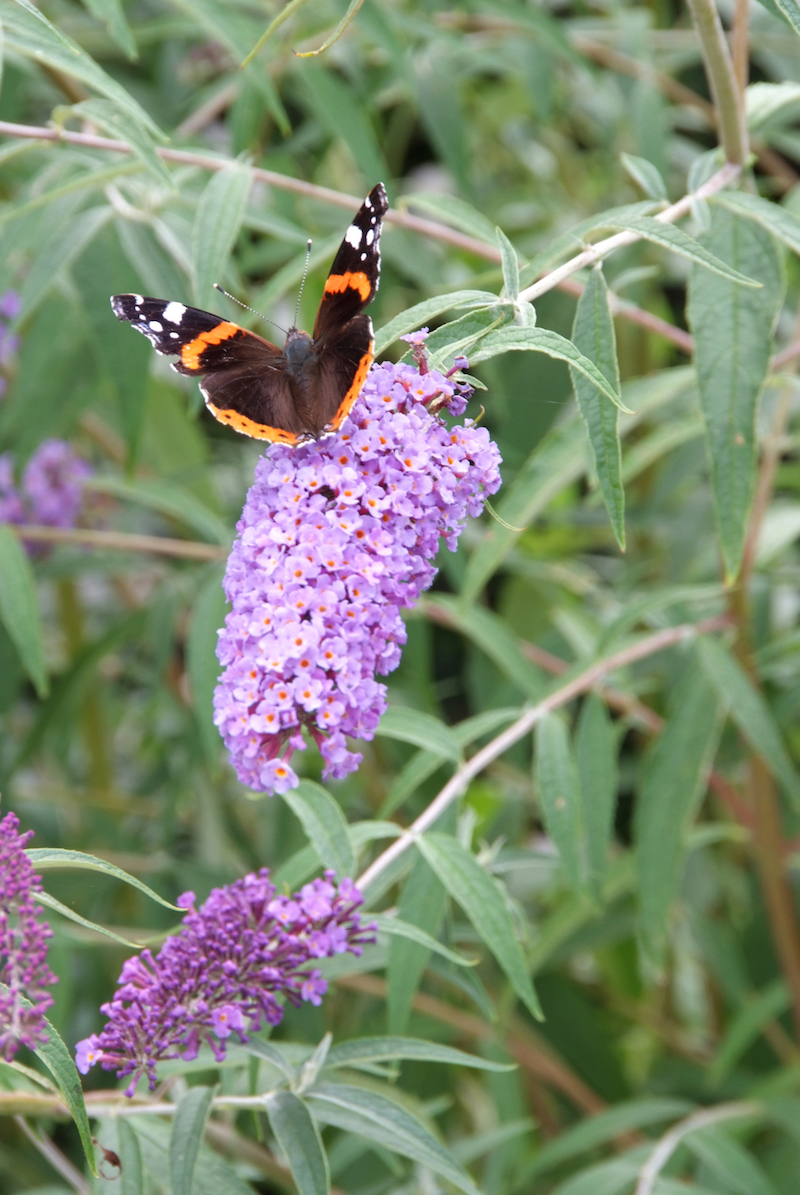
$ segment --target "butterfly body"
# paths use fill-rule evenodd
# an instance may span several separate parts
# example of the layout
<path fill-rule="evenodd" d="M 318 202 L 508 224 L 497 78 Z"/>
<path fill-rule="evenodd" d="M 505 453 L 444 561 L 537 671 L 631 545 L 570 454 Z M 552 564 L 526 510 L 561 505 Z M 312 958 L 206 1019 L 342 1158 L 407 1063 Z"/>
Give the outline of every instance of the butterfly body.
<path fill-rule="evenodd" d="M 377 292 L 380 270 L 379 244 L 383 217 L 389 207 L 382 183 L 371 190 L 347 231 L 326 282 L 312 334 L 291 327 L 282 350 L 254 333 L 216 315 L 178 303 L 134 294 L 116 295 L 110 300 L 115 314 L 149 338 L 158 353 L 178 357 L 172 367 L 181 374 L 198 377 L 207 408 L 218 420 L 251 437 L 293 445 L 338 428 L 356 401 L 373 360 L 373 335 L 371 319 L 363 310 Z"/>

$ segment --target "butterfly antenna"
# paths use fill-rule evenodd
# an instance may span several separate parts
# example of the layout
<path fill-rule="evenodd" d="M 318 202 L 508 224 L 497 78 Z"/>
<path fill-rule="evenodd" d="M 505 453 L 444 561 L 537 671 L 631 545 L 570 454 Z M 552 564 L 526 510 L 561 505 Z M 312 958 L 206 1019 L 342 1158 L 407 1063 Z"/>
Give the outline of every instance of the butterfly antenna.
<path fill-rule="evenodd" d="M 297 324 L 300 303 L 304 286 L 309 268 L 311 247 L 312 247 L 312 239 L 307 240 L 307 248 L 306 259 L 298 295 L 296 306 L 294 321 L 295 327 Z"/>
<path fill-rule="evenodd" d="M 258 318 L 270 323 L 283 333 L 287 334 L 286 330 L 275 322 L 241 301 L 215 282 L 212 286 L 229 299 L 244 309 L 249 311 L 256 315 Z"/>

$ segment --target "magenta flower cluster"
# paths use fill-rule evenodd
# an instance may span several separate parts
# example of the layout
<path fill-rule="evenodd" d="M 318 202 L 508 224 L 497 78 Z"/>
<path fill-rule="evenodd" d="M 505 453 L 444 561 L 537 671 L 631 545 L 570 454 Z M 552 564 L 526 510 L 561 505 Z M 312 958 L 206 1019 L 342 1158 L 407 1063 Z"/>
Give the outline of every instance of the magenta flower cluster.
<path fill-rule="evenodd" d="M 90 466 L 67 442 L 57 439 L 48 439 L 41 443 L 25 466 L 20 487 L 15 484 L 12 454 L 6 453 L 0 456 L 0 523 L 36 524 L 62 528 L 73 528 L 82 514 L 84 502 L 84 484 L 93 471 Z"/>
<path fill-rule="evenodd" d="M 43 910 L 36 903 L 36 893 L 41 891 L 41 882 L 24 851 L 33 831 L 20 835 L 18 818 L 10 811 L 0 822 L 0 985 L 0 1039 L 0 1057 L 11 1060 L 20 1044 L 33 1047 L 48 1040 L 44 1015 L 54 1000 L 46 988 L 58 981 L 46 964 L 47 944 L 52 932 L 47 924 L 39 920 Z"/>
<path fill-rule="evenodd" d="M 226 1040 L 234 1031 L 242 1040 L 265 1024 L 277 1025 L 283 1017 L 282 997 L 297 1005 L 306 1000 L 318 1006 L 328 986 L 318 970 L 308 970 L 309 962 L 349 951 L 359 956 L 364 945 L 374 942 L 374 926 L 362 926 L 357 910 L 363 898 L 353 882 L 345 878 L 335 887 L 333 871 L 307 885 L 293 897 L 278 895 L 266 869 L 212 892 L 198 911 L 194 906 L 194 894 L 188 891 L 177 903 L 188 910 L 179 935 L 168 938 L 155 959 L 148 949 L 124 963 L 115 998 L 100 1009 L 110 1018 L 102 1032 L 77 1044 L 77 1068 L 84 1074 L 97 1063 L 121 1077 L 133 1075 L 126 1093 L 132 1095 L 140 1076 L 145 1073 L 154 1088 L 158 1060 L 195 1057 L 202 1042 L 209 1044 L 217 1060 L 225 1058 Z"/>
<path fill-rule="evenodd" d="M 303 727 L 320 747 L 326 777 L 342 778 L 357 767 L 363 756 L 347 749 L 346 736 L 370 740 L 386 707 L 385 686 L 374 679 L 396 668 L 407 635 L 399 611 L 412 605 L 435 576 L 434 558 L 442 540 L 453 551 L 467 515 L 480 515 L 486 497 L 500 487 L 499 455 L 486 430 L 469 422 L 449 428 L 437 413 L 441 408 L 458 417 L 466 407 L 465 387 L 427 368 L 419 335 L 411 339 L 418 365 L 374 365 L 357 403 L 336 434 L 295 447 L 275 446 L 259 461 L 226 570 L 224 588 L 232 607 L 216 651 L 224 669 L 215 694 L 215 718 L 240 781 L 257 791 L 282 792 L 299 783 L 289 761 L 293 751 L 304 749 Z"/>

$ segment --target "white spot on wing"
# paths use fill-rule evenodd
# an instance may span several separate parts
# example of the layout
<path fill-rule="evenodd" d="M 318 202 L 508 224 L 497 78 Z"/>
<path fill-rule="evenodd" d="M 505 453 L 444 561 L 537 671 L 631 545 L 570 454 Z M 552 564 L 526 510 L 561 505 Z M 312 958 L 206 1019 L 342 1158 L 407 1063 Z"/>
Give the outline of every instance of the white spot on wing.
<path fill-rule="evenodd" d="M 348 229 L 345 235 L 344 240 L 356 249 L 360 248 L 362 237 L 361 230 L 354 225 L 351 225 Z"/>
<path fill-rule="evenodd" d="M 368 246 L 372 245 L 374 238 L 374 232 L 372 229 L 368 229 L 366 236 L 366 242 Z"/>
<path fill-rule="evenodd" d="M 163 331 L 163 325 L 159 322 L 154 320 L 149 322 L 149 327 L 153 332 L 159 333 Z"/>
<path fill-rule="evenodd" d="M 134 298 L 134 305 L 136 308 L 140 307 L 143 303 L 143 296 L 137 294 L 133 296 Z"/>
<path fill-rule="evenodd" d="M 167 304 L 163 312 L 163 318 L 167 321 L 174 324 L 180 324 L 187 307 L 182 304 L 174 301 Z"/>
<path fill-rule="evenodd" d="M 179 333 L 177 332 L 170 332 L 170 338 L 177 339 L 179 338 Z"/>

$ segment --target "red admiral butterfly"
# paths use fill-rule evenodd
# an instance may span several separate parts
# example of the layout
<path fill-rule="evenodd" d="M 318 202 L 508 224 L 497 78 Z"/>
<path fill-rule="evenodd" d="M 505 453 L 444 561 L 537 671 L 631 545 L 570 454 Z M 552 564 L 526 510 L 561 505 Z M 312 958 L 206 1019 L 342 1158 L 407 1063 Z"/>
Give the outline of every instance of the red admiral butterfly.
<path fill-rule="evenodd" d="M 353 406 L 363 386 L 373 358 L 373 332 L 371 318 L 362 311 L 374 297 L 379 284 L 382 219 L 389 207 L 384 186 L 379 183 L 373 188 L 348 228 L 325 284 L 312 335 L 292 327 L 282 350 L 258 335 L 216 315 L 178 303 L 128 293 L 110 298 L 114 313 L 149 338 L 158 353 L 180 357 L 172 366 L 179 373 L 200 378 L 200 387 L 209 410 L 220 421 L 251 437 L 293 445 L 339 427 Z"/>

